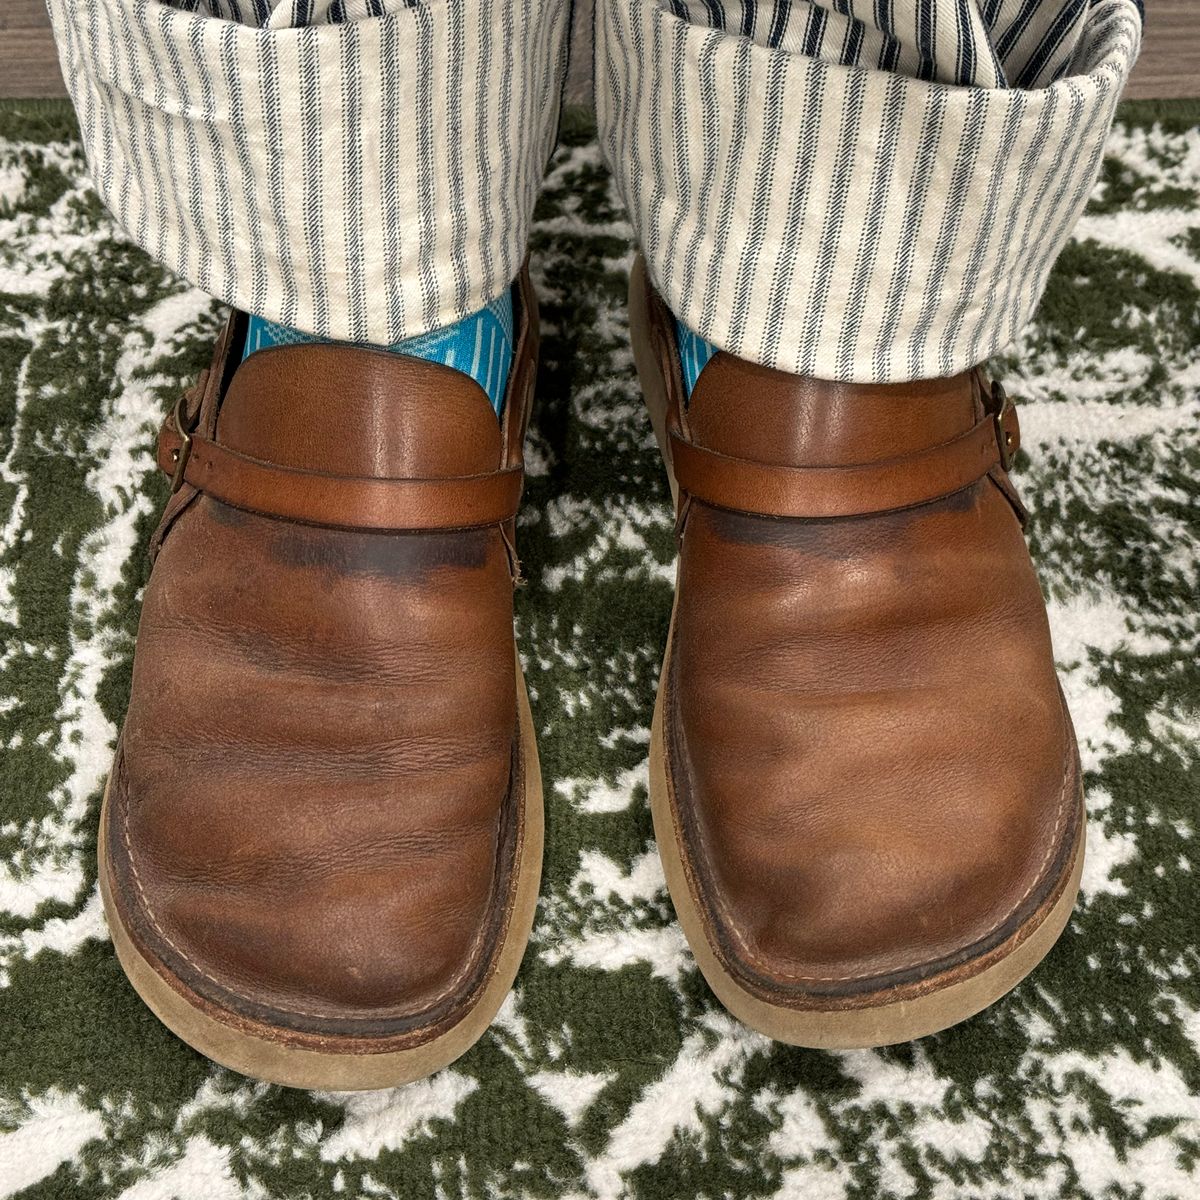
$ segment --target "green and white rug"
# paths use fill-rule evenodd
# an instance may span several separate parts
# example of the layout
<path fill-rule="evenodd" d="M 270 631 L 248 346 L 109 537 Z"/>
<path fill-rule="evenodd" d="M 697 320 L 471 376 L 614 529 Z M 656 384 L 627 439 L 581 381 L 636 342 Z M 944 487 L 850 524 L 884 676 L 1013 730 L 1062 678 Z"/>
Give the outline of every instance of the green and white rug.
<path fill-rule="evenodd" d="M 547 782 L 546 873 L 535 932 L 517 987 L 492 1031 L 452 1069 L 403 1090 L 350 1096 L 278 1090 L 216 1068 L 179 1043 L 142 1007 L 117 967 L 99 910 L 93 849 L 103 778 L 126 700 L 147 539 L 166 491 L 150 457 L 158 418 L 204 362 L 221 314 L 207 298 L 173 281 L 125 239 L 96 202 L 66 110 L 26 105 L 0 108 L 0 1197 L 216 1200 L 238 1197 L 662 1198 L 1194 1200 L 1200 1193 L 1200 635 L 1200 108 L 1125 109 L 1091 205 L 1058 267 L 1037 321 L 1001 368 L 1021 407 L 1027 450 L 1018 480 L 1036 515 L 1031 538 L 1050 604 L 1059 663 L 1081 740 L 1091 826 L 1082 900 L 1062 941 L 1030 980 L 986 1014 L 940 1036 L 883 1051 L 827 1054 L 780 1047 L 732 1022 L 704 987 L 674 922 L 652 841 L 645 780 L 649 720 L 672 590 L 672 534 L 665 483 L 633 374 L 623 311 L 631 233 L 589 130 L 571 125 L 552 165 L 533 247 L 546 339 L 521 550 L 529 578 L 516 603 Z"/>

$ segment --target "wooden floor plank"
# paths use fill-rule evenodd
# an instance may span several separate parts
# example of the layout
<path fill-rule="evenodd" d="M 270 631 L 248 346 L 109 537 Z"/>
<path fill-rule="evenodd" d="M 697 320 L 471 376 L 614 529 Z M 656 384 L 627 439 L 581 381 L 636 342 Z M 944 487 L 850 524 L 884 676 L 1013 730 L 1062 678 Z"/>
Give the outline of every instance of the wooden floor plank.
<path fill-rule="evenodd" d="M 1200 12 L 1194 0 L 1148 0 L 1148 18 L 1141 55 L 1126 91 L 1127 97 L 1142 99 L 1192 98 L 1200 97 Z"/>
<path fill-rule="evenodd" d="M 64 95 L 65 91 L 44 0 L 0 0 L 0 98 L 44 98 Z"/>

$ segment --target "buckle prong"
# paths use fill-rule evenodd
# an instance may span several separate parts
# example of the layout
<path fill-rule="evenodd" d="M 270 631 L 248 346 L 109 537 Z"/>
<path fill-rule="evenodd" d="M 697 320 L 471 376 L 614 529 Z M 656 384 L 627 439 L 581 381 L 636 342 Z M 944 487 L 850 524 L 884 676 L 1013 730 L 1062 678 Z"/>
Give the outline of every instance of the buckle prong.
<path fill-rule="evenodd" d="M 184 480 L 184 475 L 192 448 L 192 431 L 184 428 L 183 407 L 187 398 L 186 393 L 179 397 L 174 409 L 174 424 L 180 439 L 180 447 L 172 452 L 174 467 L 171 484 L 172 495 L 178 491 Z"/>

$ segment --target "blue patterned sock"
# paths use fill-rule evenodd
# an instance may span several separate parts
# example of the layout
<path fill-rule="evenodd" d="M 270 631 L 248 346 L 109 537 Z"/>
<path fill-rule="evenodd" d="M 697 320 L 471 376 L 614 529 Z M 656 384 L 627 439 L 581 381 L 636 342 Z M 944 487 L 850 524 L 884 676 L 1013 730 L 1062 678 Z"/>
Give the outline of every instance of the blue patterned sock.
<path fill-rule="evenodd" d="M 454 324 L 383 348 L 389 351 L 435 362 L 457 369 L 474 379 L 487 394 L 497 414 L 501 411 L 513 355 L 513 304 L 510 290 L 486 307 Z M 326 340 L 250 315 L 243 358 L 273 346 L 318 343 Z"/>
<path fill-rule="evenodd" d="M 717 347 L 689 329 L 675 317 L 677 343 L 686 398 L 690 399 L 700 373 L 708 362 L 717 352 Z"/>

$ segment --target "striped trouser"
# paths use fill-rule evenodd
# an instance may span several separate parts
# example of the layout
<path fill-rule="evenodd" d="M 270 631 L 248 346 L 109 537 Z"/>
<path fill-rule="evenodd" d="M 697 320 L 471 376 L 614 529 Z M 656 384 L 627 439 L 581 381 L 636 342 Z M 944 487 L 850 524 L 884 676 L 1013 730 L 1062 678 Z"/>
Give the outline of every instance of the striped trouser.
<path fill-rule="evenodd" d="M 1136 55 L 1142 26 L 1139 0 L 596 0 L 595 84 L 601 141 L 655 282 L 682 322 L 720 347 L 769 366 L 836 380 L 891 381 L 948 374 L 978 362 L 1011 341 L 1030 314 L 1095 180 L 1115 104 Z M 134 239 L 170 268 L 226 302 L 312 334 L 386 344 L 450 323 L 497 297 L 520 268 L 542 171 L 555 136 L 572 3 L 557 0 L 48 0 L 92 171 L 102 197 Z"/>

